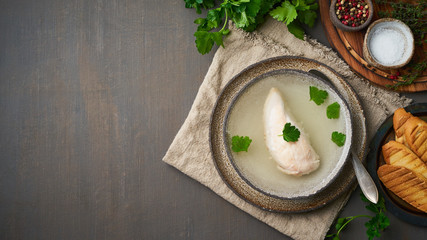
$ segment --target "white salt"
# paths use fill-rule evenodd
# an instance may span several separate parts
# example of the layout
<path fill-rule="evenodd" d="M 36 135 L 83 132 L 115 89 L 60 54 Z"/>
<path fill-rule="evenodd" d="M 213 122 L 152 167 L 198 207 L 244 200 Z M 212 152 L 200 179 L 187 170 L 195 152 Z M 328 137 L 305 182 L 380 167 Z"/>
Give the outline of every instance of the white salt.
<path fill-rule="evenodd" d="M 383 65 L 387 65 L 388 66 L 393 65 L 397 65 L 402 62 L 405 51 L 407 48 L 407 43 L 406 38 L 404 33 L 395 28 L 383 28 L 379 29 L 372 34 L 370 42 L 370 51 L 373 58 L 378 62 Z"/>
<path fill-rule="evenodd" d="M 385 66 L 395 66 L 403 64 L 412 57 L 414 46 L 413 41 L 414 43 L 413 35 L 409 27 L 400 21 L 395 20 L 391 21 L 380 22 L 372 27 L 370 33 L 367 37 L 367 45 L 373 59 L 377 62 Z"/>

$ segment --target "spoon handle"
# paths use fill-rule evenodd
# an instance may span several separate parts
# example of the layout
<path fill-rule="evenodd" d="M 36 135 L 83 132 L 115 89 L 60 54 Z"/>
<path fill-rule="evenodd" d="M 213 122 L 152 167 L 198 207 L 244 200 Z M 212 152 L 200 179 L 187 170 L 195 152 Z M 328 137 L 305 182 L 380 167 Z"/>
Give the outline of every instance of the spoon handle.
<path fill-rule="evenodd" d="M 363 193 L 366 197 L 369 200 L 375 204 L 378 202 L 378 191 L 375 184 L 373 180 L 362 163 L 357 156 L 357 155 L 353 149 L 352 154 L 352 161 L 356 176 L 359 184 Z"/>

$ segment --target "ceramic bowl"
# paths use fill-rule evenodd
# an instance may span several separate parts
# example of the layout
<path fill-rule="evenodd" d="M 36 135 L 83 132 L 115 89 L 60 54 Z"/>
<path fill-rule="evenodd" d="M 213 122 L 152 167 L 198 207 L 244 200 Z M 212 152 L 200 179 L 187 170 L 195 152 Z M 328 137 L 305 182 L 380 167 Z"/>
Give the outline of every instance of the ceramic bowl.
<path fill-rule="evenodd" d="M 376 21 L 370 25 L 364 37 L 363 50 L 363 55 L 366 61 L 375 67 L 386 70 L 400 68 L 409 63 L 413 56 L 415 48 L 414 39 L 412 32 L 406 24 L 399 20 L 391 18 L 384 18 Z"/>
<path fill-rule="evenodd" d="M 366 21 L 362 24 L 356 27 L 353 27 L 345 25 L 339 20 L 336 11 L 335 7 L 338 1 L 341 1 L 339 0 L 332 0 L 331 3 L 329 11 L 330 19 L 332 22 L 334 26 L 343 31 L 345 31 L 352 32 L 361 30 L 367 27 L 371 22 L 373 17 L 374 11 L 374 9 L 373 4 L 371 0 L 365 0 L 369 7 L 369 15 Z"/>
<path fill-rule="evenodd" d="M 239 175 L 252 187 L 265 194 L 280 198 L 290 199 L 310 197 L 320 192 L 333 182 L 341 172 L 349 156 L 352 143 L 352 117 L 347 103 L 341 95 L 323 79 L 310 73 L 297 70 L 282 69 L 263 74 L 255 78 L 239 91 L 227 110 L 224 122 L 224 137 L 227 154 Z M 320 157 L 320 167 L 309 174 L 297 177 L 285 174 L 278 170 L 276 163 L 271 157 L 265 144 L 262 120 L 264 102 L 271 87 L 275 87 L 283 92 L 286 108 L 296 117 L 298 113 L 300 117 L 295 119 L 302 122 L 305 130 L 313 130 L 306 133 L 310 136 L 312 146 L 317 148 L 316 150 Z M 338 120 L 326 119 L 326 107 L 333 102 L 338 102 L 340 106 L 340 115 L 342 130 L 346 135 L 346 140 L 344 146 L 338 147 L 330 140 L 332 132 L 338 130 Z M 247 154 L 241 153 L 235 153 L 231 151 L 231 136 L 240 131 L 251 132 L 250 136 L 253 140 L 252 147 Z M 316 86 L 328 92 L 327 102 L 319 106 L 311 102 L 308 94 L 310 86 Z M 286 89 L 292 89 L 291 91 L 299 94 L 286 93 Z M 302 99 L 296 97 L 304 96 L 303 92 L 308 95 Z M 318 129 L 320 124 L 325 131 Z M 318 140 L 316 145 L 314 139 Z M 253 119 L 260 119 L 259 122 Z M 323 125 L 321 118 L 325 122 Z M 317 134 L 321 132 L 325 134 Z"/>
<path fill-rule="evenodd" d="M 245 87 L 247 83 L 261 75 L 273 71 L 283 69 L 297 69 L 306 72 L 316 70 L 326 75 L 333 87 L 340 92 L 349 105 L 352 113 L 353 139 L 358 142 L 352 147 L 357 153 L 360 158 L 363 158 L 366 147 L 367 138 L 365 115 L 358 97 L 351 86 L 336 72 L 328 66 L 314 60 L 298 57 L 283 56 L 274 58 L 267 59 L 249 66 L 231 79 L 222 90 L 216 102 L 213 110 L 211 116 L 209 132 L 209 142 L 214 164 L 219 174 L 226 185 L 238 196 L 245 201 L 261 209 L 274 212 L 287 213 L 305 212 L 320 208 L 326 205 L 345 193 L 357 183 L 351 161 L 347 161 L 340 173 L 335 180 L 320 192 L 309 197 L 288 199 L 276 197 L 257 190 L 246 182 L 236 170 L 227 154 L 227 148 L 224 131 L 225 116 L 231 103 L 241 89 Z"/>

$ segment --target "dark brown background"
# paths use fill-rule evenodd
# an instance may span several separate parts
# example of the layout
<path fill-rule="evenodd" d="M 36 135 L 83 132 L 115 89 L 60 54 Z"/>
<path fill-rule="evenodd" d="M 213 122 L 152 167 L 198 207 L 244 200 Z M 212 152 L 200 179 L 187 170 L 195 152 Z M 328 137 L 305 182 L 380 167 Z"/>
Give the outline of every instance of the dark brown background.
<path fill-rule="evenodd" d="M 0 239 L 288 239 L 283 235 L 238 209 L 195 181 L 160 161 L 189 111 L 198 89 L 212 60 L 213 53 L 203 56 L 195 49 L 193 34 L 197 26 L 193 22 L 198 16 L 194 10 L 185 9 L 183 0 L 150 1 L 146 0 L 37 0 L 0 0 Z M 381 239 L 422 239 L 427 229 L 405 223 L 389 214 L 392 224 Z M 340 216 L 367 213 L 357 190 Z M 365 239 L 364 219 L 350 225 L 344 234 L 344 239 Z M 328 45 L 320 21 L 309 33 Z M 408 95 L 420 101 L 427 101 L 425 93 Z"/>

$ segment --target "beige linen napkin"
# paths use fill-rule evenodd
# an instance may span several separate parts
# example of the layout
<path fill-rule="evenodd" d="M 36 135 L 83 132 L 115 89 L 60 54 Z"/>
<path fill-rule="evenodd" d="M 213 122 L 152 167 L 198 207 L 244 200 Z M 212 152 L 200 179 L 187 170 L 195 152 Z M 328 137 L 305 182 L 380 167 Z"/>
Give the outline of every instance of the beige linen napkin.
<path fill-rule="evenodd" d="M 281 232 L 295 239 L 324 239 L 330 226 L 342 207 L 346 204 L 351 192 L 345 194 L 323 208 L 306 213 L 290 214 L 274 213 L 262 210 L 239 198 L 222 180 L 214 165 L 209 146 L 209 128 L 210 116 L 217 98 L 223 88 L 232 77 L 250 65 L 268 58 L 285 55 L 298 56 L 314 59 L 329 66 L 342 75 L 346 81 L 351 84 L 359 96 L 366 115 L 368 139 L 372 137 L 378 127 L 396 108 L 408 105 L 411 100 L 400 96 L 396 93 L 374 87 L 368 82 L 357 77 L 335 52 L 312 39 L 306 38 L 306 42 L 299 40 L 289 33 L 285 25 L 269 18 L 265 24 L 258 30 L 252 33 L 246 33 L 230 25 L 231 32 L 224 42 L 225 48 L 219 48 L 200 88 L 187 118 L 172 143 L 163 160 L 209 188 L 225 199 L 239 208 Z"/>

